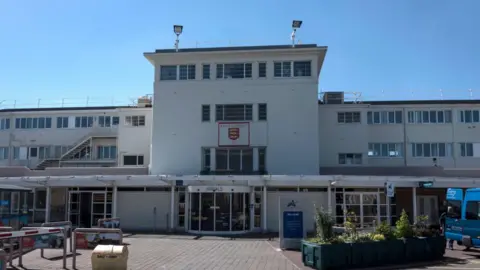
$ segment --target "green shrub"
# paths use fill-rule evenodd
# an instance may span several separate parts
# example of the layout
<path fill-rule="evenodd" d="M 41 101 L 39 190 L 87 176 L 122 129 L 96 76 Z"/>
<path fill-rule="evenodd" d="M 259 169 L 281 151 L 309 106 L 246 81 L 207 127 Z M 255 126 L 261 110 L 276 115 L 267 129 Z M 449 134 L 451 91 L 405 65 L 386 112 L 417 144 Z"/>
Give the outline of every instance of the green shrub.
<path fill-rule="evenodd" d="M 375 234 L 379 235 L 383 235 L 384 239 L 390 240 L 395 238 L 395 234 L 393 229 L 392 228 L 387 222 L 388 221 L 384 221 L 380 223 L 380 225 L 376 228 L 375 233 Z"/>
<path fill-rule="evenodd" d="M 414 232 L 408 218 L 408 216 L 405 210 L 403 209 L 401 213 L 400 219 L 396 221 L 396 227 L 395 236 L 398 238 L 410 238 L 414 236 Z"/>
<path fill-rule="evenodd" d="M 375 233 L 371 234 L 371 240 L 376 241 L 382 241 L 386 240 L 386 237 L 382 234 Z"/>
<path fill-rule="evenodd" d="M 334 221 L 334 219 L 331 214 L 327 212 L 322 208 L 320 209 L 316 208 L 315 220 L 316 226 L 316 235 L 315 239 L 317 239 L 317 243 L 330 243 L 335 242 L 335 237 L 333 229 Z"/>

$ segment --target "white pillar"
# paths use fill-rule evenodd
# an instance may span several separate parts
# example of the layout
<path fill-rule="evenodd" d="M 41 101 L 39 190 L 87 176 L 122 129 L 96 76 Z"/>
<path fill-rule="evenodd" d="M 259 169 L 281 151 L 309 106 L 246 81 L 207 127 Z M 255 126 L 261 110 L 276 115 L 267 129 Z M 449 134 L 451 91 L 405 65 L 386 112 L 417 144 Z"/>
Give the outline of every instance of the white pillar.
<path fill-rule="evenodd" d="M 117 186 L 113 186 L 112 203 L 112 210 L 111 217 L 113 218 L 117 218 L 117 193 L 118 189 Z"/>
<path fill-rule="evenodd" d="M 332 199 L 331 188 L 332 190 L 331 182 L 329 182 L 328 185 L 327 197 L 328 201 L 328 212 L 331 216 L 332 212 Z"/>
<path fill-rule="evenodd" d="M 171 201 L 170 218 L 170 230 L 174 231 L 175 209 L 175 186 L 176 185 L 172 184 L 171 189 Z"/>
<path fill-rule="evenodd" d="M 417 215 L 417 202 L 416 187 L 413 187 L 412 191 L 413 207 L 413 214 L 412 221 L 415 222 Z"/>
<path fill-rule="evenodd" d="M 45 223 L 46 223 L 50 222 L 51 210 L 51 187 L 47 187 L 46 190 L 46 198 L 45 215 Z"/>
<path fill-rule="evenodd" d="M 249 217 L 250 222 L 249 227 L 251 232 L 254 228 L 254 217 L 255 219 L 254 213 L 255 207 L 254 209 L 255 195 L 255 187 L 251 186 L 253 187 L 250 187 L 250 194 L 249 207 L 250 211 L 249 213 L 250 219 Z"/>
<path fill-rule="evenodd" d="M 265 232 L 267 231 L 267 187 L 265 184 L 263 187 L 262 205 L 263 210 L 262 213 L 262 231 Z"/>

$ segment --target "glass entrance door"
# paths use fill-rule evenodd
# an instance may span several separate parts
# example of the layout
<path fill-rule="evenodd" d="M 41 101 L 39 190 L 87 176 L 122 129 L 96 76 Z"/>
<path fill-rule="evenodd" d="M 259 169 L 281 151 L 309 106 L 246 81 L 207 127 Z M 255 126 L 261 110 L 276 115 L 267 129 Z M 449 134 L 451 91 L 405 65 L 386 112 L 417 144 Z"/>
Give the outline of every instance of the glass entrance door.
<path fill-rule="evenodd" d="M 345 211 L 344 215 L 344 219 L 347 220 L 347 214 L 351 214 L 355 215 L 356 219 L 356 223 L 358 227 L 372 227 L 376 222 L 378 225 L 379 219 L 379 212 L 380 208 L 379 201 L 379 197 L 378 193 L 374 192 L 370 193 L 348 193 L 346 192 L 344 196 L 344 203 L 343 208 Z"/>
<path fill-rule="evenodd" d="M 194 193 L 192 191 L 189 195 L 189 231 L 221 232 L 244 231 L 249 230 L 250 224 L 249 199 L 250 195 L 249 193 L 222 192 L 212 192 Z"/>
<path fill-rule="evenodd" d="M 107 196 L 107 192 L 92 192 L 91 203 L 91 227 L 93 227 L 97 226 L 99 218 L 100 219 L 107 218 L 106 214 L 107 210 L 106 208 L 107 200 L 106 194 Z"/>
<path fill-rule="evenodd" d="M 81 226 L 80 225 L 80 217 L 79 219 L 80 211 L 80 193 L 76 192 L 71 192 L 70 190 L 68 197 L 68 219 L 71 223 L 72 221 L 72 226 L 77 227 Z"/>

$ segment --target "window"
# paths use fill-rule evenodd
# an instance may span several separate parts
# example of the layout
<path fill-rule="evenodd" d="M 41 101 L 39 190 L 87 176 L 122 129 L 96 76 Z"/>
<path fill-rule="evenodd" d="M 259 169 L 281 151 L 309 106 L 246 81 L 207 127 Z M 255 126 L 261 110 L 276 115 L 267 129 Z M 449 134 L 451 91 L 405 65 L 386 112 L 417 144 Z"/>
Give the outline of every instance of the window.
<path fill-rule="evenodd" d="M 478 201 L 467 201 L 466 205 L 465 218 L 468 220 L 480 220 L 480 202 Z"/>
<path fill-rule="evenodd" d="M 195 69 L 195 65 L 180 65 L 179 68 L 179 79 L 182 80 L 195 80 L 195 73 L 196 75 Z"/>
<path fill-rule="evenodd" d="M 117 126 L 115 125 L 119 125 L 119 117 L 118 116 L 114 116 L 113 118 L 112 116 L 112 125 Z"/>
<path fill-rule="evenodd" d="M 217 75 L 216 73 L 216 78 L 219 79 L 234 79 L 251 78 L 252 76 L 252 64 L 250 63 L 236 63 L 232 64 L 217 64 L 216 67 Z"/>
<path fill-rule="evenodd" d="M 338 160 L 339 164 L 344 165 L 361 165 L 362 163 L 362 154 L 358 153 L 345 153 L 347 154 L 340 153 L 342 154 L 338 154 Z"/>
<path fill-rule="evenodd" d="M 274 62 L 274 77 L 307 77 L 311 76 L 311 61 L 285 61 L 281 62 Z M 293 74 L 292 71 L 292 64 L 293 66 Z"/>
<path fill-rule="evenodd" d="M 475 157 L 479 156 L 479 153 L 476 153 L 476 151 L 474 151 L 474 143 L 460 143 L 460 156 L 465 157 Z"/>
<path fill-rule="evenodd" d="M 216 121 L 251 121 L 252 119 L 252 105 L 250 104 L 230 104 L 228 105 L 216 105 Z"/>
<path fill-rule="evenodd" d="M 210 120 L 210 105 L 202 105 L 202 122 L 209 122 Z"/>
<path fill-rule="evenodd" d="M 7 160 L 9 157 L 9 148 L 7 147 L 0 147 L 0 160 Z"/>
<path fill-rule="evenodd" d="M 266 148 L 259 148 L 258 151 L 259 158 L 259 162 L 258 167 L 260 172 L 266 172 Z"/>
<path fill-rule="evenodd" d="M 40 117 L 36 118 L 16 118 L 15 121 L 15 128 L 18 129 L 40 129 L 51 128 L 52 126 L 52 118 L 50 117 Z"/>
<path fill-rule="evenodd" d="M 10 119 L 8 118 L 0 118 L 0 130 L 6 130 L 10 129 Z"/>
<path fill-rule="evenodd" d="M 68 128 L 68 117 L 57 117 L 57 128 Z"/>
<path fill-rule="evenodd" d="M 175 65 L 171 65 L 169 66 L 161 66 L 160 69 L 160 80 L 177 80 L 177 66 Z"/>
<path fill-rule="evenodd" d="M 36 147 L 31 147 L 29 148 L 30 152 L 29 157 L 33 158 L 37 158 L 38 154 L 38 148 Z"/>
<path fill-rule="evenodd" d="M 112 120 L 111 122 L 112 117 L 110 116 L 99 116 L 98 119 L 98 126 L 101 127 L 111 127 L 112 123 Z"/>
<path fill-rule="evenodd" d="M 97 159 L 116 159 L 117 153 L 117 147 L 115 146 L 98 146 L 97 149 Z"/>
<path fill-rule="evenodd" d="M 360 123 L 361 121 L 361 113 L 359 112 L 338 112 L 337 117 L 338 124 L 339 123 Z"/>
<path fill-rule="evenodd" d="M 274 65 L 274 77 L 291 77 L 291 62 L 289 61 L 287 62 L 275 62 Z"/>
<path fill-rule="evenodd" d="M 38 157 L 39 159 L 43 159 L 52 158 L 52 156 L 50 150 L 51 150 L 51 146 L 42 146 L 38 147 Z"/>
<path fill-rule="evenodd" d="M 267 104 L 258 104 L 258 120 L 261 121 L 266 121 L 267 119 Z"/>
<path fill-rule="evenodd" d="M 258 76 L 260 78 L 266 78 L 267 74 L 266 71 L 267 73 L 267 64 L 264 62 L 262 62 L 258 64 L 258 69 L 259 67 L 258 73 L 259 71 Z"/>
<path fill-rule="evenodd" d="M 452 121 L 452 111 L 450 110 L 429 110 L 427 111 L 409 111 L 408 114 L 408 123 L 414 123 L 418 124 L 423 123 L 451 123 Z"/>
<path fill-rule="evenodd" d="M 123 158 L 123 165 L 128 166 L 133 166 L 144 165 L 144 156 L 142 155 L 124 155 Z"/>
<path fill-rule="evenodd" d="M 207 170 L 207 171 L 211 170 L 211 152 L 210 148 L 202 148 L 202 164 L 203 164 L 202 168 L 204 168 L 201 170 Z"/>
<path fill-rule="evenodd" d="M 125 125 L 130 126 L 138 127 L 139 126 L 145 126 L 145 116 L 126 116 L 125 119 Z"/>
<path fill-rule="evenodd" d="M 371 111 L 367 112 L 367 123 L 370 124 L 399 124 L 403 123 L 403 114 L 401 110 L 397 110 L 399 111 Z"/>
<path fill-rule="evenodd" d="M 311 75 L 311 62 L 309 61 L 295 61 L 293 65 L 294 65 L 294 77 L 310 77 Z"/>
<path fill-rule="evenodd" d="M 93 127 L 94 117 L 92 116 L 79 116 L 75 117 L 75 127 L 78 128 L 86 128 Z"/>
<path fill-rule="evenodd" d="M 244 172 L 253 172 L 253 148 L 245 149 L 227 149 L 219 148 L 215 150 L 216 170 L 221 171 Z"/>
<path fill-rule="evenodd" d="M 211 79 L 210 70 L 210 64 L 203 64 L 202 67 L 202 78 L 205 79 Z"/>
<path fill-rule="evenodd" d="M 368 156 L 371 157 L 402 157 L 403 155 L 403 143 L 369 143 L 368 146 L 369 150 L 368 151 Z"/>
<path fill-rule="evenodd" d="M 54 147 L 54 152 L 52 158 L 59 158 L 67 152 L 71 147 L 68 146 L 56 145 Z"/>
<path fill-rule="evenodd" d="M 415 157 L 448 157 L 452 156 L 452 144 L 450 143 L 412 143 L 412 156 Z"/>
<path fill-rule="evenodd" d="M 459 111 L 459 122 L 464 123 L 479 123 L 480 121 L 480 111 L 478 110 L 463 110 Z"/>
<path fill-rule="evenodd" d="M 448 200 L 447 203 L 447 212 L 446 214 L 448 218 L 459 219 L 461 218 L 461 206 L 462 202 L 461 201 L 453 200 Z M 448 209 L 451 208 L 451 209 L 449 212 Z"/>

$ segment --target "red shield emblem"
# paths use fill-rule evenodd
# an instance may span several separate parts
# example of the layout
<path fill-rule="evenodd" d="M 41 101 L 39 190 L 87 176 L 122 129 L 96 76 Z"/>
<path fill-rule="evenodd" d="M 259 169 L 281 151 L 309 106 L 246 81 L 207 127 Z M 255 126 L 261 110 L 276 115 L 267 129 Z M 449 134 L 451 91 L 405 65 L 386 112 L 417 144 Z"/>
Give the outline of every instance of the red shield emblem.
<path fill-rule="evenodd" d="M 240 129 L 238 128 L 228 128 L 228 136 L 230 140 L 237 140 L 240 136 Z"/>

